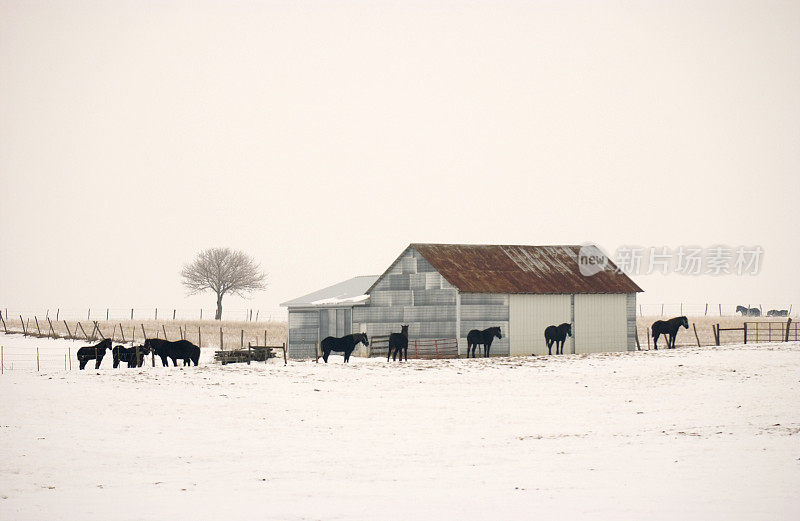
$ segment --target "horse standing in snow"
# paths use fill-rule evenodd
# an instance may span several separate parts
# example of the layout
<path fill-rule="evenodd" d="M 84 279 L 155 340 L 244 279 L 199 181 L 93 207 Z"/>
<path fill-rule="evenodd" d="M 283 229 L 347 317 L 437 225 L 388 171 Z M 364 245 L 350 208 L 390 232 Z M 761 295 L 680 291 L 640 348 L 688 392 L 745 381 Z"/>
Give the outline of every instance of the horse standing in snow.
<path fill-rule="evenodd" d="M 657 321 L 652 324 L 652 331 L 654 347 L 657 351 L 657 340 L 661 334 L 665 335 L 667 338 L 667 348 L 671 349 L 675 348 L 675 342 L 678 330 L 682 326 L 688 329 L 688 320 L 686 316 L 680 316 L 664 321 Z"/>
<path fill-rule="evenodd" d="M 348 363 L 349 359 L 357 344 L 361 343 L 366 346 L 370 345 L 366 333 L 357 333 L 339 337 L 335 337 L 329 336 L 322 340 L 320 345 L 323 352 L 323 359 L 326 364 L 331 352 L 343 352 L 344 356 L 344 363 Z"/>
<path fill-rule="evenodd" d="M 484 353 L 485 357 L 489 357 L 490 348 L 494 338 L 502 339 L 500 327 L 495 326 L 482 330 L 470 330 L 467 336 L 468 347 L 467 352 L 467 357 L 470 358 L 470 349 L 472 352 L 472 357 L 475 357 L 475 350 L 479 344 L 480 345 L 484 346 Z"/>
<path fill-rule="evenodd" d="M 177 359 L 182 359 L 184 366 L 191 365 L 190 360 L 196 366 L 199 364 L 200 348 L 187 340 L 169 341 L 161 339 L 146 339 L 144 343 L 144 349 L 151 351 L 161 358 L 163 366 L 168 367 L 168 359 L 172 359 L 174 366 L 177 366 Z"/>
<path fill-rule="evenodd" d="M 563 323 L 558 326 L 553 325 L 549 326 L 543 331 L 548 349 L 548 355 L 551 355 L 551 348 L 553 344 L 556 344 L 556 354 L 563 354 L 563 346 L 567 336 L 572 337 L 571 324 L 567 323 Z"/>
<path fill-rule="evenodd" d="M 99 369 L 103 358 L 105 354 L 106 349 L 112 349 L 112 343 L 111 339 L 105 339 L 94 346 L 87 346 L 79 348 L 77 352 L 77 358 L 79 362 L 80 371 L 84 369 L 88 361 L 92 359 L 96 359 L 96 369 Z"/>
<path fill-rule="evenodd" d="M 387 358 L 387 363 L 391 355 L 393 360 L 396 360 L 398 353 L 400 354 L 400 361 L 403 361 L 403 355 L 405 355 L 405 359 L 407 362 L 408 342 L 408 325 L 401 325 L 401 333 L 391 333 L 389 336 Z M 393 351 L 395 356 L 392 356 Z"/>

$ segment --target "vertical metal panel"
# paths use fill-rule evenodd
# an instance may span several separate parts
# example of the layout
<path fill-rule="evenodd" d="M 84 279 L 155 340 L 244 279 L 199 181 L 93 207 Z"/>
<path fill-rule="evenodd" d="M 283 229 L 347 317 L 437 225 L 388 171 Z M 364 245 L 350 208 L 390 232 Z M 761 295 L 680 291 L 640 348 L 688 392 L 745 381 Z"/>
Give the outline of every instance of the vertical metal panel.
<path fill-rule="evenodd" d="M 318 310 L 294 310 L 290 309 L 288 315 L 288 336 L 287 355 L 292 358 L 306 358 L 314 356 L 314 342 L 317 341 L 319 333 L 319 315 Z"/>
<path fill-rule="evenodd" d="M 628 293 L 626 296 L 626 307 L 627 329 L 627 334 L 628 338 L 627 347 L 628 351 L 636 351 L 636 293 Z"/>
<path fill-rule="evenodd" d="M 620 294 L 575 294 L 575 321 L 573 329 L 575 340 L 575 348 L 577 353 L 609 352 L 616 351 L 626 351 L 628 346 L 627 321 L 627 298 L 625 293 Z"/>
<path fill-rule="evenodd" d="M 510 355 L 548 354 L 543 332 L 547 326 L 571 322 L 571 296 L 561 294 L 547 295 L 511 294 L 509 304 L 509 321 Z M 572 338 L 568 338 L 564 345 L 564 354 L 573 352 Z"/>

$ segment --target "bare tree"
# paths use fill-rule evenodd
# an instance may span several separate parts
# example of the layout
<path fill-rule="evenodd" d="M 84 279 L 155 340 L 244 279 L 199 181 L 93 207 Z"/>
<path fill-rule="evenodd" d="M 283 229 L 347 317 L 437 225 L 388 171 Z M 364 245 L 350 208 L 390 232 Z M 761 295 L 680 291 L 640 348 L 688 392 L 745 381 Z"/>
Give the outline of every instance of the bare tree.
<path fill-rule="evenodd" d="M 185 265 L 181 271 L 182 283 L 188 290 L 189 296 L 209 290 L 215 292 L 217 297 L 217 307 L 215 319 L 220 321 L 222 314 L 222 299 L 227 293 L 243 296 L 248 293 L 266 288 L 266 274 L 262 272 L 259 265 L 248 255 L 240 251 L 234 251 L 229 248 L 210 248 L 200 252 L 192 263 Z"/>

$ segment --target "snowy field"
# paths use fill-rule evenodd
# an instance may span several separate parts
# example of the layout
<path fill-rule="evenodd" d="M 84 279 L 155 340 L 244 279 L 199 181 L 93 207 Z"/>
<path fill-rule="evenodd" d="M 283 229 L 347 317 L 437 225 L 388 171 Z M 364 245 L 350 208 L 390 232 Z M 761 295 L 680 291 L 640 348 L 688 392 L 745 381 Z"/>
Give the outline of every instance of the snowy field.
<path fill-rule="evenodd" d="M 530 519 L 555 515 L 557 519 L 662 520 L 695 519 L 800 520 L 800 343 L 789 343 L 599 355 L 410 362 L 402 365 L 354 357 L 348 367 L 335 355 L 328 365 L 302 362 L 176 368 L 110 369 L 110 355 L 99 370 L 67 371 L 52 362 L 40 372 L 20 365 L 0 377 L 0 520 L 276 519 L 406 520 L 417 519 Z M 55 342 L 0 335 L 5 351 L 60 345 Z"/>

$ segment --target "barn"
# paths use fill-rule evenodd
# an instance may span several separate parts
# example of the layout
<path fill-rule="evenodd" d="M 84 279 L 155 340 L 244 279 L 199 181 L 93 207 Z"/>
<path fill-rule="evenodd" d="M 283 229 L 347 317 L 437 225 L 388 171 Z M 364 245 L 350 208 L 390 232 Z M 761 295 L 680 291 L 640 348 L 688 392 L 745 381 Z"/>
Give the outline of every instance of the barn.
<path fill-rule="evenodd" d="M 288 331 L 287 354 L 293 358 L 313 358 L 315 354 L 315 346 L 322 339 L 328 336 L 340 337 L 360 330 L 353 328 L 353 309 L 366 305 L 368 298 L 366 294 L 368 288 L 377 280 L 378 276 L 358 276 L 353 278 L 280 304 L 288 309 Z"/>
<path fill-rule="evenodd" d="M 349 323 L 338 332 L 366 332 L 370 338 L 400 331 L 400 324 L 409 324 L 409 339 L 457 339 L 461 356 L 466 353 L 466 337 L 469 330 L 500 326 L 504 337 L 493 342 L 492 355 L 512 355 L 547 354 L 543 331 L 548 325 L 568 322 L 573 325 L 573 336 L 565 343 L 564 354 L 636 350 L 635 323 L 636 294 L 643 290 L 605 258 L 596 273 L 585 275 L 579 265 L 582 247 L 577 245 L 555 246 L 420 244 L 410 244 L 384 273 L 368 284 L 367 278 L 359 278 L 363 293 L 339 298 L 342 302 L 317 298 L 317 306 L 325 306 L 327 311 L 336 306 L 349 308 L 349 315 L 342 311 L 342 320 Z M 290 353 L 302 351 L 294 348 L 301 328 L 307 342 L 315 325 L 313 316 L 295 317 L 291 305 L 289 311 L 289 339 Z M 320 314 L 316 324 L 321 340 L 323 319 Z M 316 296 L 322 297 L 334 291 L 321 290 Z M 327 331 L 331 331 L 331 315 L 327 315 Z M 353 286 L 351 294 L 360 290 Z"/>

